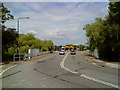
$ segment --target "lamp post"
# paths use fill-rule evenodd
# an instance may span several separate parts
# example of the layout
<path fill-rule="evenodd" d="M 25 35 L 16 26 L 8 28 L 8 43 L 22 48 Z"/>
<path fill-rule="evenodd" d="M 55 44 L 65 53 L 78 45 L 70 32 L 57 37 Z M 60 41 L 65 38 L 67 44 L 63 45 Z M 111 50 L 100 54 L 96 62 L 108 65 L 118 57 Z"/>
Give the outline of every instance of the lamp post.
<path fill-rule="evenodd" d="M 17 19 L 17 32 L 19 38 L 19 20 L 22 19 L 29 19 L 31 17 L 21 17 Z M 17 55 L 18 53 L 18 48 L 19 46 L 17 41 L 17 43 Z"/>

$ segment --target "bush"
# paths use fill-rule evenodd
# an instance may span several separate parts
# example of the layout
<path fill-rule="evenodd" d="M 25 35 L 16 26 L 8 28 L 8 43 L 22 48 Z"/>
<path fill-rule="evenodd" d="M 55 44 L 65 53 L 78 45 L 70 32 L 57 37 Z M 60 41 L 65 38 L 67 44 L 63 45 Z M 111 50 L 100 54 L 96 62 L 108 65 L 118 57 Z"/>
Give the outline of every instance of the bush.
<path fill-rule="evenodd" d="M 8 54 L 10 55 L 14 55 L 16 51 L 15 48 L 16 47 L 12 47 L 8 48 Z"/>
<path fill-rule="evenodd" d="M 28 49 L 29 49 L 31 48 L 27 45 L 25 46 L 24 46 L 19 49 L 19 53 L 28 53 Z"/>

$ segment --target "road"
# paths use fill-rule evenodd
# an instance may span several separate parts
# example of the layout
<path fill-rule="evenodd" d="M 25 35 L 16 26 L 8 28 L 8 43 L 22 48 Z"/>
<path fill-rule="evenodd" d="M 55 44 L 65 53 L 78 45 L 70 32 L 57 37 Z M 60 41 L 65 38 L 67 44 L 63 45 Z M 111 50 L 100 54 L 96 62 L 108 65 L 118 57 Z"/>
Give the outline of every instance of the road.
<path fill-rule="evenodd" d="M 107 67 L 101 67 L 97 65 L 93 65 L 95 64 L 88 61 L 84 58 L 82 57 L 80 52 L 76 52 L 78 53 L 75 55 L 70 55 L 69 51 L 68 53 L 67 51 L 65 55 L 59 55 L 58 52 L 57 52 L 44 57 L 39 59 L 28 61 L 22 61 L 6 65 L 3 68 L 3 72 L 1 73 L 2 77 L 1 76 L 2 84 L 2 88 L 118 88 L 118 70 L 116 69 L 111 68 Z"/>

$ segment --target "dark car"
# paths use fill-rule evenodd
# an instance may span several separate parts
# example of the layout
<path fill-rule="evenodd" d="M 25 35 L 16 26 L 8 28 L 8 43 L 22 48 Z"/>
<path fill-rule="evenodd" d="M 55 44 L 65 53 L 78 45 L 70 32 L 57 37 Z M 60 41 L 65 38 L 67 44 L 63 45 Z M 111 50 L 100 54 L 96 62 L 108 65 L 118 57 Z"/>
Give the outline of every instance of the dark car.
<path fill-rule="evenodd" d="M 77 53 L 75 51 L 71 51 L 70 53 L 71 55 L 75 55 Z"/>
<path fill-rule="evenodd" d="M 65 51 L 61 51 L 60 50 L 59 55 L 64 55 L 65 53 Z"/>

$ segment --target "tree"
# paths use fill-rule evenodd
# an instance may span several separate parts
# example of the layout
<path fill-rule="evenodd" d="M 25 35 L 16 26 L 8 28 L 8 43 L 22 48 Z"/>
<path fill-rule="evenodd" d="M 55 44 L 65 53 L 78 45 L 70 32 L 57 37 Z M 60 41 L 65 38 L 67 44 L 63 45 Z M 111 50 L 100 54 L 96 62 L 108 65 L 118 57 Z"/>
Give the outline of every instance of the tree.
<path fill-rule="evenodd" d="M 6 7 L 5 7 L 3 3 L 0 3 L 0 18 L 3 20 L 0 20 L 0 24 L 1 22 L 2 24 L 6 22 L 8 20 L 13 20 L 14 18 L 14 16 L 10 14 L 12 12 Z"/>
<path fill-rule="evenodd" d="M 82 44 L 78 46 L 80 51 L 83 51 L 84 49 L 84 45 Z"/>
<path fill-rule="evenodd" d="M 56 45 L 54 47 L 55 52 L 56 50 L 60 50 L 60 47 Z"/>
<path fill-rule="evenodd" d="M 62 48 L 62 45 L 59 45 L 59 48 Z"/>
<path fill-rule="evenodd" d="M 28 53 L 28 49 L 29 49 L 31 48 L 27 45 L 24 46 L 19 49 L 19 53 Z"/>
<path fill-rule="evenodd" d="M 44 48 L 41 49 L 45 51 L 49 50 L 50 51 L 54 49 L 54 45 L 52 41 L 50 40 L 44 40 L 43 43 L 44 47 L 43 45 Z"/>
<path fill-rule="evenodd" d="M 16 40 L 16 32 L 14 30 L 16 29 L 10 28 L 6 29 L 8 30 L 3 30 L 2 33 L 2 58 L 3 60 L 12 59 L 13 55 L 15 52 L 13 54 L 13 47 L 15 50 L 15 45 L 17 41 Z M 11 49 L 11 47 L 12 47 L 12 48 Z"/>
<path fill-rule="evenodd" d="M 109 17 L 106 19 L 108 20 L 110 24 L 119 24 L 120 26 L 120 11 L 119 13 L 120 9 L 120 1 L 118 2 L 110 2 L 109 5 Z"/>
<path fill-rule="evenodd" d="M 30 49 L 35 49 L 35 48 L 40 50 L 41 51 L 50 51 L 54 49 L 54 45 L 52 41 L 50 40 L 41 40 L 35 37 L 36 36 L 32 33 L 27 33 L 29 34 L 24 35 L 26 34 L 20 34 L 19 37 L 18 44 L 19 42 L 20 53 L 26 53 L 27 51 L 25 50 L 32 48 Z"/>
<path fill-rule="evenodd" d="M 13 28 L 8 28 L 7 30 L 3 30 L 2 33 L 2 40 L 3 38 L 2 43 L 3 47 L 4 46 L 8 44 L 8 45 L 13 44 L 15 43 L 16 39 L 16 34 L 18 34 L 14 31 L 17 29 Z"/>
<path fill-rule="evenodd" d="M 114 39 L 112 40 L 114 40 L 113 44 L 113 48 L 111 49 L 116 53 L 114 53 L 116 58 L 117 56 L 120 60 L 120 1 L 118 2 L 110 2 L 109 5 L 109 16 L 107 17 L 107 21 L 110 25 L 111 26 L 110 31 L 111 29 L 112 36 Z"/>
<path fill-rule="evenodd" d="M 52 41 L 50 40 L 48 40 L 47 43 L 49 51 L 52 51 L 54 49 L 54 45 Z"/>
<path fill-rule="evenodd" d="M 14 56 L 10 55 L 14 53 L 13 49 L 14 47 L 14 43 L 16 43 L 16 33 L 14 28 L 6 28 L 5 25 L 2 25 L 8 20 L 13 20 L 14 18 L 14 16 L 10 14 L 11 12 L 12 11 L 8 10 L 8 8 L 3 5 L 5 4 L 1 3 L 0 4 L 0 20 L 1 18 L 0 22 L 0 26 L 2 30 L 2 60 L 12 59 L 12 57 Z"/>
<path fill-rule="evenodd" d="M 120 53 L 119 55 L 120 51 L 120 21 L 119 23 L 120 19 L 120 2 L 110 2 L 109 5 L 109 15 L 102 19 L 103 18 L 97 18 L 95 19 L 95 23 L 88 24 L 82 29 L 86 30 L 86 36 L 88 37 L 90 49 L 92 51 L 94 51 L 95 48 L 97 48 L 99 53 L 99 57 L 105 59 L 109 60 L 110 61 L 118 61 L 120 58 Z"/>

